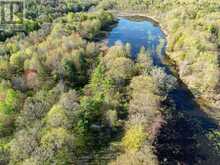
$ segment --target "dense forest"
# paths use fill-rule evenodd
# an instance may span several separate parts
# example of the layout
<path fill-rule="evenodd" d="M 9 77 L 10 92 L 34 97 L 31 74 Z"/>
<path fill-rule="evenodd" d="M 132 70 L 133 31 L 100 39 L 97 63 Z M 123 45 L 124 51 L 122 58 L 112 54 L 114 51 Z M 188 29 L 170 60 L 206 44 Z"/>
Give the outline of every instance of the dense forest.
<path fill-rule="evenodd" d="M 203 164 L 218 165 L 217 159 L 211 156 L 220 154 L 220 82 L 219 56 L 220 40 L 220 2 L 216 0 L 126 0 L 66 0 L 62 1 L 38 0 L 27 0 L 24 24 L 25 30 L 21 32 L 16 32 L 12 30 L 0 32 L 0 165 L 54 165 L 90 164 L 131 165 L 184 164 L 179 158 L 171 163 L 166 159 L 160 159 L 161 154 L 157 143 L 161 133 L 174 117 L 179 121 L 186 120 L 181 112 L 176 115 L 177 109 L 170 95 L 177 87 L 179 82 L 183 83 L 192 94 L 193 100 L 198 101 L 199 106 L 205 105 L 204 113 L 216 121 L 216 129 L 209 132 L 201 130 L 201 124 L 194 120 L 192 131 L 198 132 L 207 138 L 210 143 L 207 152 L 210 157 L 205 161 L 192 160 L 191 164 Z M 136 59 L 131 58 L 131 44 L 116 43 L 111 47 L 107 47 L 102 39 L 117 22 L 117 12 L 148 16 L 158 21 L 161 27 L 167 36 L 167 47 L 166 54 L 176 69 L 177 75 L 168 74 L 164 68 L 155 66 L 150 52 L 143 47 L 140 50 Z M 204 141 L 199 142 L 201 135 L 191 137 L 197 140 L 191 147 L 199 148 Z M 172 148 L 172 157 L 178 156 L 181 151 L 179 146 Z M 171 138 L 173 133 L 166 132 Z M 16 14 L 19 23 L 19 13 Z"/>

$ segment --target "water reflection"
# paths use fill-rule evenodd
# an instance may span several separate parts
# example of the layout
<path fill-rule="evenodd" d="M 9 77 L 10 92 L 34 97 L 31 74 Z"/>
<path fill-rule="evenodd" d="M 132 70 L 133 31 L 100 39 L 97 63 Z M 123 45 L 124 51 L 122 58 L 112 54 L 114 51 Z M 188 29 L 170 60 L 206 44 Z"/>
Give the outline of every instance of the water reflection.
<path fill-rule="evenodd" d="M 131 49 L 132 58 L 135 59 L 142 46 L 144 46 L 152 55 L 154 62 L 154 64 L 159 65 L 163 64 L 162 63 L 162 57 L 163 59 L 165 53 L 164 52 L 166 44 L 165 36 L 163 32 L 161 31 L 160 27 L 155 24 L 151 21 L 149 21 L 145 18 L 139 17 L 121 18 L 121 16 L 118 21 L 118 25 L 111 31 L 108 37 L 108 46 L 112 46 L 116 43 L 115 42 L 119 41 L 125 44 L 130 43 L 132 48 Z"/>
<path fill-rule="evenodd" d="M 166 42 L 165 34 L 161 31 L 160 27 L 152 22 L 152 21 L 142 17 L 130 17 L 128 18 L 119 18 L 118 24 L 110 33 L 107 39 L 108 41 L 108 46 L 113 46 L 115 42 L 119 41 L 125 44 L 130 42 L 132 58 L 135 59 L 142 46 L 149 51 L 153 58 L 154 64 L 159 67 L 163 67 L 167 73 L 176 76 L 178 80 L 178 86 L 175 90 L 171 91 L 165 104 L 171 111 L 165 115 L 167 123 L 161 130 L 155 141 L 154 145 L 157 151 L 157 155 L 162 165 L 192 164 L 216 165 L 211 162 L 220 162 L 220 156 L 215 150 L 214 144 L 207 138 L 207 134 L 212 131 L 218 129 L 216 122 L 205 113 L 203 111 L 199 104 L 197 104 L 196 100 L 191 92 L 183 82 L 178 77 L 176 69 L 166 60 L 170 60 L 165 56 Z"/>

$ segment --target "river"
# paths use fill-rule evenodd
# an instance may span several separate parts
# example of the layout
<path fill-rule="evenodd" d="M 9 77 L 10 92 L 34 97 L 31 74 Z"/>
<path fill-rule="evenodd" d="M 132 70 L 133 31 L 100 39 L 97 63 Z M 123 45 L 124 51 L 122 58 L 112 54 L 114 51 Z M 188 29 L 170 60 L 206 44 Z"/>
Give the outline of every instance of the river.
<path fill-rule="evenodd" d="M 199 105 L 191 92 L 183 82 L 179 79 L 175 68 L 167 57 L 165 52 L 166 46 L 166 36 L 157 23 L 145 17 L 119 17 L 117 25 L 112 29 L 107 38 L 108 46 L 112 46 L 117 42 L 130 43 L 131 47 L 132 58 L 135 59 L 141 47 L 144 47 L 151 53 L 155 66 L 162 67 L 166 70 L 167 74 L 171 74 L 176 77 L 178 81 L 178 85 L 176 89 L 170 92 L 168 98 L 163 105 L 169 109 L 164 115 L 167 122 L 162 128 L 154 142 L 155 152 L 159 160 L 162 165 L 192 165 L 197 164 L 212 165 L 217 165 L 220 161 L 220 157 L 215 150 L 214 144 L 207 137 L 208 133 L 219 128 L 215 121 L 211 118 L 203 111 L 201 106 Z"/>

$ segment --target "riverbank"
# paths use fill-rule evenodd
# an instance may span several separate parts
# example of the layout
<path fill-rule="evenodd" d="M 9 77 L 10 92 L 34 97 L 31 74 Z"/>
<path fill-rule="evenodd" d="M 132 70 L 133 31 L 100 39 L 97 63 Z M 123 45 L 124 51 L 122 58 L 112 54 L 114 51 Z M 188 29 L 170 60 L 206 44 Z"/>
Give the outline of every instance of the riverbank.
<path fill-rule="evenodd" d="M 145 143 L 140 146 L 140 150 L 138 149 L 133 156 L 135 160 L 143 153 L 147 156 L 143 160 L 152 164 L 158 164 L 153 153 L 154 151 L 153 143 L 160 129 L 165 123 L 162 113 L 163 106 L 162 103 L 167 96 L 161 97 L 159 93 L 153 94 L 151 91 L 153 87 L 149 90 L 147 86 L 149 86 L 151 82 L 150 79 L 157 76 L 156 72 L 160 72 L 161 76 L 167 76 L 163 71 L 158 68 L 154 68 L 154 64 L 149 61 L 148 60 L 150 69 L 154 69 L 154 74 L 145 75 L 138 71 L 135 75 L 135 77 L 130 81 L 136 84 L 131 86 L 135 94 L 131 97 L 132 99 L 129 105 L 128 118 L 126 130 L 131 127 L 133 131 L 133 126 L 140 122 L 146 124 L 141 124 L 144 128 L 144 133 L 147 137 Z M 124 17 L 118 17 L 118 24 L 112 30 L 108 35 L 106 39 L 108 41 L 107 44 L 110 48 L 116 44 L 114 43 L 120 40 L 123 44 L 130 43 L 131 48 L 127 45 L 129 49 L 134 60 L 133 61 L 137 68 L 135 69 L 147 69 L 147 65 L 140 68 L 137 67 L 141 65 L 141 61 L 137 61 L 136 57 L 140 50 L 142 46 L 146 45 L 146 38 L 148 41 L 148 47 L 155 46 L 153 45 L 158 44 L 159 38 L 164 38 L 164 34 L 161 32 L 160 27 L 154 25 L 152 20 L 146 22 L 145 19 L 139 18 L 128 18 Z M 127 154 L 130 155 L 126 148 L 127 153 L 118 157 L 117 161 L 119 161 Z M 152 62 L 154 61 L 153 58 L 159 56 L 151 55 L 149 60 L 152 58 Z M 147 31 L 150 35 L 148 40 L 146 35 Z M 124 137 L 122 141 L 127 140 L 128 135 Z M 134 136 L 133 139 L 131 143 L 134 143 L 136 138 Z M 142 51 L 144 59 L 147 55 Z M 156 102 L 155 98 L 159 98 Z M 151 51 L 154 52 L 155 48 Z M 163 81 L 159 82 L 163 84 Z M 134 36 L 130 33 L 135 34 Z M 158 37 L 153 37 L 155 35 Z M 163 93 L 168 93 L 164 91 Z M 147 100 L 143 98 L 148 98 Z"/>
<path fill-rule="evenodd" d="M 115 6 L 111 8 L 117 12 L 119 10 L 126 15 L 130 13 L 133 15 L 138 15 L 150 17 L 159 22 L 161 27 L 166 30 L 167 34 L 172 34 L 167 36 L 168 44 L 168 54 L 171 59 L 174 60 L 179 72 L 180 78 L 190 89 L 196 97 L 201 97 L 214 106 L 220 108 L 220 85 L 219 50 L 219 38 L 220 40 L 219 31 L 220 25 L 218 19 L 219 12 L 218 7 L 220 5 L 218 1 L 211 3 L 205 1 L 197 3 L 177 1 L 163 2 L 164 3 L 156 2 L 144 2 L 142 1 L 133 3 L 128 1 L 124 3 L 121 1 L 116 1 Z"/>
<path fill-rule="evenodd" d="M 162 164 L 166 164 L 166 161 L 170 163 L 194 163 L 203 162 L 210 163 L 212 159 L 216 161 L 220 159 L 216 154 L 215 156 L 211 143 L 212 143 L 207 137 L 209 133 L 213 130 L 218 130 L 218 126 L 215 120 L 213 120 L 214 115 L 213 113 L 213 117 L 206 111 L 208 108 L 205 109 L 205 105 L 202 105 L 187 86 L 180 78 L 178 68 L 173 60 L 169 56 L 167 52 L 166 56 L 165 63 L 171 72 L 178 80 L 178 88 L 169 95 L 169 99 L 167 103 L 168 110 L 169 109 L 175 108 L 164 114 L 166 124 L 159 126 L 162 127 L 158 133 L 156 139 L 154 139 L 158 158 Z M 163 27 L 160 25 L 158 20 L 148 16 L 144 14 L 132 13 L 133 14 L 118 12 L 120 13 L 114 12 L 117 17 L 144 17 L 148 19 L 154 23 L 162 29 Z M 167 30 L 162 32 L 167 36 L 165 37 L 169 37 Z M 201 145 L 201 141 L 202 141 L 204 145 Z M 177 151 L 177 153 L 173 153 L 173 151 Z M 206 152 L 207 150 L 211 153 Z"/>
<path fill-rule="evenodd" d="M 179 67 L 170 52 L 167 51 L 169 48 L 170 37 L 171 35 L 166 28 L 157 17 L 154 16 L 149 13 L 146 14 L 141 12 L 137 12 L 131 11 L 133 12 L 128 11 L 124 11 L 110 10 L 110 12 L 119 17 L 133 17 L 137 16 L 140 17 L 144 17 L 155 23 L 156 25 L 160 27 L 162 32 L 164 33 L 167 38 L 167 43 L 165 51 L 166 55 L 166 64 L 172 67 L 172 71 L 176 78 L 180 80 L 183 85 L 190 89 L 194 96 L 197 103 L 202 107 L 204 107 L 204 112 L 206 112 L 208 113 L 220 123 L 220 107 L 219 102 L 220 100 L 218 100 L 219 96 L 218 95 L 210 94 L 208 95 L 212 95 L 212 97 L 208 97 L 207 94 L 203 95 L 204 94 L 198 95 L 196 95 L 192 89 L 184 79 L 185 78 L 181 78 L 180 73 Z"/>

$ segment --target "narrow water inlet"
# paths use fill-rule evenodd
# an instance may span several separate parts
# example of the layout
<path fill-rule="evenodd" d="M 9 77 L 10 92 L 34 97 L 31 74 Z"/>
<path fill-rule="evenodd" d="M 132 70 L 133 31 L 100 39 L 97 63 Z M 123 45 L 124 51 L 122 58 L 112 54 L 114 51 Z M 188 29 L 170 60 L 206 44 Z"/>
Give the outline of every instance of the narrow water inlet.
<path fill-rule="evenodd" d="M 202 107 L 198 105 L 192 93 L 182 81 L 176 77 L 178 80 L 178 85 L 176 89 L 169 93 L 168 100 L 164 103 L 168 110 L 164 115 L 167 122 L 162 128 L 154 143 L 156 149 L 156 153 L 159 159 L 160 163 L 166 165 L 185 164 L 189 165 L 194 164 L 210 164 L 210 158 L 216 162 L 220 162 L 220 156 L 216 155 L 212 145 L 206 134 L 211 131 L 217 129 L 218 127 L 214 120 L 210 119 L 207 114 L 202 111 Z M 168 74 L 172 74 L 174 76 L 175 69 L 169 61 L 165 55 L 166 41 L 166 37 L 158 25 L 144 17 L 135 17 L 119 17 L 117 26 L 114 27 L 107 37 L 108 42 L 108 46 L 112 46 L 117 42 L 130 43 L 132 56 L 135 59 L 141 47 L 145 47 L 149 51 L 154 61 L 154 65 L 164 68 Z"/>

